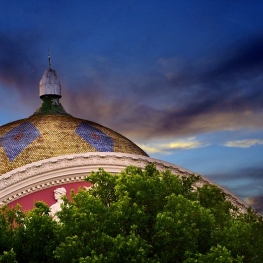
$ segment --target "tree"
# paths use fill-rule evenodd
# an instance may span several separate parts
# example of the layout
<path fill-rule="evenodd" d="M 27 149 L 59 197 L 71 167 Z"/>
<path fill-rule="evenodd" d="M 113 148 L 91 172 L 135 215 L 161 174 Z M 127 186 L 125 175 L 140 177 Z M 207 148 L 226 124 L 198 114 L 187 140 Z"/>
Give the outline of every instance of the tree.
<path fill-rule="evenodd" d="M 65 198 L 62 211 L 58 212 L 59 222 L 52 221 L 48 214 L 49 208 L 43 203 L 37 202 L 34 209 L 27 214 L 21 212 L 20 208 L 13 209 L 3 208 L 1 213 L 0 234 L 0 246 L 2 257 L 12 258 L 13 262 L 74 262 L 180 262 L 188 263 L 200 262 L 247 262 L 251 263 L 262 262 L 263 256 L 263 225 L 262 218 L 255 214 L 251 209 L 244 215 L 238 213 L 238 209 L 225 199 L 225 195 L 215 186 L 206 185 L 198 188 L 194 187 L 199 178 L 193 175 L 189 177 L 181 177 L 174 175 L 169 171 L 160 172 L 151 163 L 143 170 L 133 166 L 128 167 L 118 175 L 113 175 L 101 169 L 97 172 L 93 172 L 85 180 L 93 184 L 90 189 L 80 189 L 78 193 L 72 193 L 72 202 Z"/>

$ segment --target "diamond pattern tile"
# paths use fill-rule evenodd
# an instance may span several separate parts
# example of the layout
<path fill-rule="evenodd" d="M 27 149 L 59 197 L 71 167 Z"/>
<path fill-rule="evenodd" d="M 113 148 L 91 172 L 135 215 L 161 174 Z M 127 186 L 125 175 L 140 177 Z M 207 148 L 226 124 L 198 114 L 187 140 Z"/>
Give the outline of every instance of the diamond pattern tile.
<path fill-rule="evenodd" d="M 37 138 L 40 134 L 39 130 L 30 122 L 25 122 L 14 128 L 1 137 L 0 140 L 1 144 L 4 149 L 6 154 L 11 162 L 27 147 L 27 146 Z"/>
<path fill-rule="evenodd" d="M 132 142 L 118 133 L 112 130 L 95 123 L 80 119 L 67 115 L 33 115 L 28 118 L 20 120 L 1 126 L 0 127 L 0 176 L 10 171 L 28 164 L 42 160 L 58 156 L 91 152 L 118 152 L 135 154 L 147 156 L 145 152 Z"/>
<path fill-rule="evenodd" d="M 76 133 L 81 137 L 88 143 L 94 147 L 97 151 L 102 152 L 113 152 L 114 150 L 113 145 L 114 147 L 114 142 L 112 138 L 100 130 L 84 122 L 81 122 L 77 128 Z"/>

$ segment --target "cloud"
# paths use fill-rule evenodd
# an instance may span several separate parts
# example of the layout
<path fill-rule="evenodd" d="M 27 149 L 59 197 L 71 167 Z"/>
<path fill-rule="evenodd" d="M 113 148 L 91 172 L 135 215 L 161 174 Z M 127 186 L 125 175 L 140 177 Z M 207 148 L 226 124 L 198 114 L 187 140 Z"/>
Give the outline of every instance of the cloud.
<path fill-rule="evenodd" d="M 231 48 L 228 53 L 228 58 L 222 60 L 218 67 L 214 72 L 215 75 L 219 75 L 225 78 L 229 77 L 230 75 L 245 74 L 245 76 L 253 71 L 259 71 L 263 64 L 263 53 L 262 49 L 263 41 L 263 34 L 258 35 L 242 41 L 239 41 L 239 43 L 235 43 L 235 47 Z"/>
<path fill-rule="evenodd" d="M 229 180 L 230 181 L 236 181 L 241 180 L 243 181 L 247 179 L 254 181 L 257 181 L 258 183 L 263 185 L 263 166 L 262 164 L 258 164 L 258 165 L 252 167 L 248 166 L 244 167 L 238 167 L 233 171 L 232 172 L 230 171 L 226 173 L 219 173 L 221 172 L 205 175 L 208 177 L 213 180 L 218 181 L 218 180 L 223 181 L 227 184 Z"/>
<path fill-rule="evenodd" d="M 249 44 L 245 41 L 232 51 L 228 50 L 221 54 L 215 54 L 213 58 L 203 58 L 196 60 L 185 60 L 174 57 L 158 58 L 155 65 L 141 70 L 132 69 L 136 65 L 124 66 L 120 63 L 116 63 L 117 57 L 113 54 L 109 57 L 94 54 L 89 56 L 89 63 L 85 54 L 79 61 L 74 60 L 74 65 L 67 64 L 70 69 L 65 72 L 56 67 L 63 85 L 63 95 L 62 102 L 67 111 L 74 116 L 95 121 L 113 129 L 136 141 L 144 142 L 162 139 L 174 139 L 222 130 L 233 130 L 246 128 L 263 129 L 263 95 L 262 90 L 263 76 L 262 72 L 263 58 L 262 51 L 258 48 L 262 43 L 262 35 L 250 40 Z M 41 63 L 35 58 L 39 56 L 38 50 L 41 39 L 37 33 L 31 32 L 22 36 L 18 33 L 7 36 L 0 32 L 0 46 L 3 51 L 0 56 L 0 82 L 5 84 L 6 89 L 16 89 L 21 95 L 21 103 L 34 111 L 41 102 L 36 99 L 38 92 L 38 84 L 43 73 Z M 73 58 L 77 49 L 70 54 Z M 62 62 L 61 69 L 66 69 Z M 64 62 L 63 54 L 60 54 Z"/>
<path fill-rule="evenodd" d="M 227 51 L 212 58 L 195 61 L 185 61 L 175 58 L 160 58 L 151 70 L 134 74 L 115 70 L 106 70 L 104 65 L 96 64 L 96 81 L 85 82 L 86 78 L 79 82 L 78 92 L 70 91 L 70 99 L 65 100 L 66 105 L 74 115 L 93 120 L 101 123 L 133 139 L 140 141 L 169 138 L 177 138 L 222 130 L 234 130 L 246 128 L 263 129 L 263 95 L 262 90 L 263 76 L 262 72 L 263 58 L 262 52 L 258 48 L 262 43 L 262 35 L 252 39 L 249 44 L 245 41 L 232 51 Z"/>
<path fill-rule="evenodd" d="M 201 142 L 197 141 L 175 141 L 177 142 L 172 142 L 168 144 L 162 145 L 165 147 L 173 149 L 188 149 L 197 148 L 201 146 L 202 144 Z"/>
<path fill-rule="evenodd" d="M 131 96 L 120 98 L 108 93 L 106 89 L 101 87 L 104 83 L 90 83 L 89 88 L 86 88 L 82 85 L 77 86 L 75 91 L 63 89 L 63 105 L 72 115 L 97 122 L 119 132 L 128 137 L 139 142 L 163 139 L 170 139 L 177 138 L 222 130 L 233 130 L 245 128 L 259 129 L 263 127 L 263 112 L 243 111 L 239 111 L 221 112 L 217 110 L 206 110 L 201 108 L 206 106 L 193 103 L 189 108 L 176 106 L 164 108 L 158 108 L 150 106 L 144 103 L 144 99 L 139 99 Z"/>
<path fill-rule="evenodd" d="M 176 151 L 181 150 L 185 150 L 198 148 L 208 146 L 207 142 L 192 140 L 195 138 L 190 138 L 186 140 L 184 140 L 172 141 L 164 143 L 165 142 L 153 143 L 149 143 L 145 145 L 143 144 L 138 144 L 142 149 L 149 153 L 154 153 L 171 154 Z"/>
<path fill-rule="evenodd" d="M 149 153 L 163 153 L 167 154 L 169 152 L 164 152 L 164 150 L 159 148 L 158 146 L 154 145 L 150 145 L 136 144 L 146 152 Z"/>
<path fill-rule="evenodd" d="M 263 195 L 257 195 L 259 196 L 248 197 L 244 199 L 245 201 L 246 202 L 251 206 L 258 212 L 262 215 L 263 215 Z"/>
<path fill-rule="evenodd" d="M 263 140 L 253 139 L 248 139 L 246 140 L 241 140 L 233 141 L 229 141 L 224 144 L 224 146 L 229 147 L 235 147 L 244 148 L 248 148 L 254 145 L 259 144 L 263 144 Z"/>
<path fill-rule="evenodd" d="M 210 174 L 206 174 L 205 176 L 221 185 L 241 198 L 255 209 L 259 213 L 263 214 L 263 201 L 262 197 L 263 177 L 263 166 L 260 162 L 260 164 L 253 166 L 248 166 L 244 167 L 240 166 L 235 169 L 236 170 L 225 172 L 226 173 L 221 172 Z"/>

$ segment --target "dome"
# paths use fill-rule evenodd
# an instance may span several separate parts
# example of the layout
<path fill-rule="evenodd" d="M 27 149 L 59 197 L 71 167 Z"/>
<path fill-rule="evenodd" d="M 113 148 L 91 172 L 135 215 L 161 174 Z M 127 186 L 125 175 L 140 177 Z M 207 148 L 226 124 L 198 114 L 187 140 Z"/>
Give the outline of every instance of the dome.
<path fill-rule="evenodd" d="M 112 152 L 127 153 L 145 156 L 149 156 L 145 152 L 130 140 L 118 133 L 97 123 L 73 117 L 66 112 L 59 101 L 61 84 L 56 71 L 48 68 L 45 72 L 40 82 L 40 96 L 43 102 L 34 114 L 28 118 L 9 123 L 0 127 L 0 174 L 4 174 L 15 169 L 34 162 L 59 156 L 64 155 L 93 152 Z M 54 86 L 53 90 L 49 89 Z"/>
<path fill-rule="evenodd" d="M 172 173 L 184 176 L 190 176 L 194 173 L 179 166 L 149 157 L 143 150 L 127 138 L 116 132 L 97 123 L 73 117 L 65 111 L 59 100 L 61 96 L 61 86 L 59 78 L 56 72 L 50 68 L 50 55 L 49 58 L 49 69 L 45 71 L 40 83 L 40 96 L 42 103 L 32 116 L 4 125 L 0 127 L 0 206 L 7 204 L 12 208 L 18 201 L 24 209 L 33 209 L 34 201 L 41 200 L 52 206 L 53 191 L 58 187 L 65 187 L 68 191 L 72 189 L 76 190 L 80 187 L 89 187 L 82 180 L 92 172 L 102 168 L 114 174 L 121 172 L 126 166 L 133 165 L 143 168 L 150 163 L 155 163 L 158 170 L 170 169 Z M 245 212 L 248 205 L 229 191 L 217 185 L 226 194 L 228 200 L 239 208 L 240 212 Z M 215 185 L 217 184 L 206 178 L 201 176 L 197 186 L 205 184 Z"/>

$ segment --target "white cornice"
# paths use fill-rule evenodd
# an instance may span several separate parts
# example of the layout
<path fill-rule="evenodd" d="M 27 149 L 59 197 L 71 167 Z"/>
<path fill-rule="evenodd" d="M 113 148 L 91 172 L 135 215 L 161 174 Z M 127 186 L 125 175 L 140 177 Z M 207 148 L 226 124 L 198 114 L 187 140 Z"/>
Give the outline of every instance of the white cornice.
<path fill-rule="evenodd" d="M 179 166 L 163 161 L 144 156 L 131 154 L 110 152 L 94 152 L 90 153 L 84 153 L 61 156 L 35 162 L 13 170 L 1 176 L 0 177 L 0 206 L 5 203 L 9 203 L 34 192 L 57 185 L 81 181 L 92 171 L 97 171 L 100 167 L 109 172 L 114 173 L 118 173 L 126 167 L 132 165 L 143 168 L 150 163 L 155 163 L 158 170 L 165 171 L 163 170 L 170 169 L 175 174 L 188 176 L 192 174 L 198 175 L 190 171 Z M 201 179 L 197 186 L 203 185 L 204 183 L 218 186 L 226 195 L 228 200 L 229 200 L 240 209 L 241 212 L 245 212 L 248 206 L 244 201 L 226 189 L 205 177 L 201 176 Z"/>

